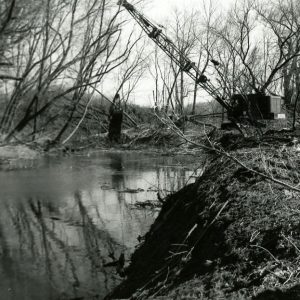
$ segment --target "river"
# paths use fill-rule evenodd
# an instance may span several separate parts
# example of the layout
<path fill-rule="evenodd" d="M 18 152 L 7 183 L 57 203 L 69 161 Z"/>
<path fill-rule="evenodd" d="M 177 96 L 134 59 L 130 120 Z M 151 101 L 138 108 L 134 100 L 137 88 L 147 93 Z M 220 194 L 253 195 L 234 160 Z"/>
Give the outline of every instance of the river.
<path fill-rule="evenodd" d="M 103 266 L 124 253 L 127 264 L 131 254 L 138 245 L 138 237 L 142 237 L 148 230 L 157 214 L 157 210 L 137 208 L 136 203 L 156 200 L 158 190 L 162 198 L 194 180 L 192 160 L 182 156 L 168 157 L 154 154 L 93 152 L 80 155 L 42 158 L 34 162 L 34 168 L 5 171 L 0 171 L 0 300 L 24 300 L 91 299 L 101 299 L 120 282 L 121 278 L 113 267 Z"/>

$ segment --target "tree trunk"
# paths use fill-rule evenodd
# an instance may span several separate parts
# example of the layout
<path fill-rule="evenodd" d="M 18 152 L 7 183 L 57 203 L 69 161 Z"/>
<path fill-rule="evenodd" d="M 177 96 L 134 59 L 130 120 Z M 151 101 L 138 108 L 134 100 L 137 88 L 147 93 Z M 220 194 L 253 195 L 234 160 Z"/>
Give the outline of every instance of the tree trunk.
<path fill-rule="evenodd" d="M 111 142 L 119 142 L 121 137 L 121 130 L 123 118 L 123 110 L 121 109 L 113 109 L 110 115 L 108 137 Z"/>

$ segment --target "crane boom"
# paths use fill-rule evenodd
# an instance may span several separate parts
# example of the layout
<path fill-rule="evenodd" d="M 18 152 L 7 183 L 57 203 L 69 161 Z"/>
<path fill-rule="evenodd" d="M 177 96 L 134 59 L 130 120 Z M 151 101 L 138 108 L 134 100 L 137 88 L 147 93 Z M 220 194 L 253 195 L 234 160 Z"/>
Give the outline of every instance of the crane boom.
<path fill-rule="evenodd" d="M 197 84 L 217 101 L 221 105 L 228 111 L 231 109 L 231 105 L 224 99 L 218 89 L 219 88 L 214 87 L 210 81 L 205 74 L 198 69 L 195 63 L 190 60 L 172 41 L 172 40 L 163 33 L 162 29 L 157 26 L 152 22 L 145 16 L 138 11 L 133 5 L 129 3 L 125 0 L 118 1 L 118 5 L 123 6 L 130 14 L 140 26 L 147 35 L 175 62 L 180 68 L 183 71 L 191 77 Z"/>

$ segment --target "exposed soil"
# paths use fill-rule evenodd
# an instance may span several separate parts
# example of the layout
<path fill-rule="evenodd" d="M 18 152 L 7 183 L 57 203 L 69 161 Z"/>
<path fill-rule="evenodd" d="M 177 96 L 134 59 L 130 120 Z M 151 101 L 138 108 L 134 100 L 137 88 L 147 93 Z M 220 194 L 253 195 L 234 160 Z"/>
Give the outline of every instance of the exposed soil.
<path fill-rule="evenodd" d="M 211 154 L 207 158 L 206 166 L 202 176 L 193 184 L 168 197 L 161 210 L 158 217 L 145 237 L 144 241 L 133 255 L 131 265 L 127 268 L 125 281 L 109 295 L 107 299 L 254 299 L 300 299 L 300 208 L 299 193 L 246 170 L 228 158 Z M 300 163 L 296 145 L 292 145 L 274 137 L 275 142 L 269 147 L 263 143 L 251 143 L 246 147 L 235 147 L 230 153 L 251 168 L 294 186 L 298 185 L 300 181 L 299 167 Z"/>

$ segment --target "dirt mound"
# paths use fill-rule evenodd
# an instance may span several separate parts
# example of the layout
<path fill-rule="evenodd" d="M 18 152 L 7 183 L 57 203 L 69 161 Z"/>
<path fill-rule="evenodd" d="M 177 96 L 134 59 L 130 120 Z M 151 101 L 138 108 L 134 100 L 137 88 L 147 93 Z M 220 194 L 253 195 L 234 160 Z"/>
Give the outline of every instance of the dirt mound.
<path fill-rule="evenodd" d="M 107 299 L 129 298 L 138 299 L 214 299 L 300 299 L 299 259 L 300 249 L 300 207 L 299 194 L 281 185 L 275 183 L 238 166 L 230 159 L 219 156 L 211 158 L 203 175 L 196 182 L 169 196 L 158 217 L 147 234 L 143 243 L 132 256 L 132 262 L 126 272 L 127 276 L 123 283 L 110 294 Z M 234 153 L 235 157 L 244 161 L 254 170 L 259 170 L 289 184 L 298 184 L 300 160 L 292 148 L 278 146 L 278 149 L 262 148 L 252 148 Z"/>

